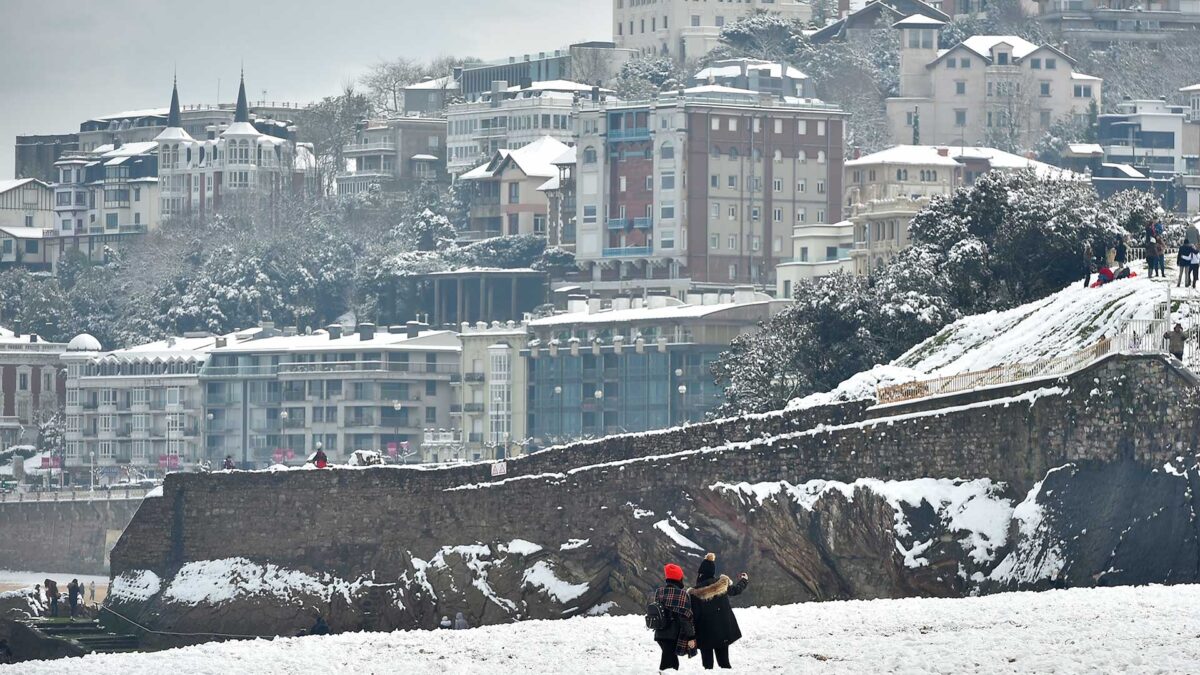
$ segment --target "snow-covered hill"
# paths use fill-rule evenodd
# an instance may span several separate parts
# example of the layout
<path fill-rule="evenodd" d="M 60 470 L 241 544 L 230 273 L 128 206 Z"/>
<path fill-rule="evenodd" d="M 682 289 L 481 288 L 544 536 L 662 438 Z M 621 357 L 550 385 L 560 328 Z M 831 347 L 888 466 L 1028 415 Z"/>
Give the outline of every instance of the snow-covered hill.
<path fill-rule="evenodd" d="M 994 673 L 1195 672 L 1200 659 L 1200 612 L 1200 586 L 1152 586 L 1003 594 L 971 599 L 912 599 L 816 603 L 736 610 L 745 638 L 730 649 L 735 670 L 753 673 Z M 590 674 L 656 672 L 657 649 L 638 615 L 527 622 L 462 631 L 374 633 L 209 644 L 148 654 L 119 654 L 21 664 L 2 671 L 35 675 L 128 675 L 172 673 L 228 675 L 232 673 L 334 673 L 485 674 L 578 672 Z M 683 664 L 683 671 L 700 669 L 699 657 Z"/>

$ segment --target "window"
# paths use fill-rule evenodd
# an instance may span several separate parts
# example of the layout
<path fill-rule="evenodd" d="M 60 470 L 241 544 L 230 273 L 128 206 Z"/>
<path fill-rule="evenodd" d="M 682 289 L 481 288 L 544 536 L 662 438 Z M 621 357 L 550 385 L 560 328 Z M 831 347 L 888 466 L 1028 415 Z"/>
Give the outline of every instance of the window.
<path fill-rule="evenodd" d="M 783 181 L 779 178 L 774 178 L 773 181 L 773 190 L 776 194 L 782 192 L 783 188 Z"/>
<path fill-rule="evenodd" d="M 430 380 L 425 382 L 425 396 L 437 396 L 437 382 L 434 380 Z"/>
<path fill-rule="evenodd" d="M 597 160 L 597 154 L 595 148 L 590 145 L 583 150 L 583 164 L 595 164 Z"/>
<path fill-rule="evenodd" d="M 826 222 L 826 212 L 823 210 L 817 210 L 817 222 L 822 223 Z"/>
<path fill-rule="evenodd" d="M 734 264 L 730 264 L 728 269 L 729 279 L 732 280 L 736 280 L 737 276 L 737 271 L 738 267 L 736 263 Z"/>
<path fill-rule="evenodd" d="M 660 235 L 660 249 L 675 249 L 674 230 L 663 230 Z"/>
<path fill-rule="evenodd" d="M 816 184 L 816 190 L 818 194 L 825 194 L 825 181 L 819 180 Z"/>
<path fill-rule="evenodd" d="M 1074 96 L 1077 98 L 1091 98 L 1092 94 L 1092 89 L 1091 85 L 1078 85 L 1074 85 Z"/>
<path fill-rule="evenodd" d="M 618 188 L 620 192 L 627 192 L 627 178 L 624 176 L 620 176 L 618 182 Z"/>
<path fill-rule="evenodd" d="M 796 222 L 802 223 L 806 222 L 806 207 L 799 207 L 796 212 Z"/>
<path fill-rule="evenodd" d="M 145 432 L 149 430 L 150 426 L 150 422 L 149 415 L 145 414 L 134 414 L 132 417 L 132 430 L 138 432 Z"/>
<path fill-rule="evenodd" d="M 731 147 L 729 151 L 729 158 L 732 160 L 738 159 L 740 155 L 739 150 L 735 147 Z"/>
<path fill-rule="evenodd" d="M 760 218 L 760 207 L 752 207 L 750 211 L 751 211 L 751 221 L 758 221 Z"/>
<path fill-rule="evenodd" d="M 1044 81 L 1039 83 L 1039 95 L 1042 97 L 1047 97 L 1051 96 L 1051 87 L 1050 82 Z"/>
<path fill-rule="evenodd" d="M 773 241 L 773 253 L 780 253 L 782 250 L 782 237 L 776 236 Z"/>
<path fill-rule="evenodd" d="M 660 158 L 664 160 L 669 160 L 674 159 L 674 152 L 673 145 L 669 142 L 663 144 L 660 149 Z"/>
<path fill-rule="evenodd" d="M 997 64 L 1002 66 L 1009 65 L 1009 53 L 1001 51 L 997 53 L 996 57 L 997 59 Z"/>
<path fill-rule="evenodd" d="M 802 193 L 806 192 L 806 188 L 807 184 L 805 179 L 801 179 L 797 181 L 796 191 Z"/>
<path fill-rule="evenodd" d="M 966 110 L 962 109 L 956 109 L 955 112 L 955 127 L 965 127 L 967 122 L 967 114 Z"/>
<path fill-rule="evenodd" d="M 507 214 L 508 234 L 511 235 L 516 235 L 520 233 L 520 225 L 519 214 L 515 213 Z"/>
<path fill-rule="evenodd" d="M 101 441 L 98 445 L 99 452 L 98 454 L 100 458 L 113 458 L 115 455 L 115 442 L 111 441 Z"/>
<path fill-rule="evenodd" d="M 761 237 L 757 235 L 751 235 L 751 249 L 754 253 L 760 251 L 761 247 Z"/>
<path fill-rule="evenodd" d="M 513 182 L 508 185 L 508 203 L 512 204 L 516 204 L 520 202 L 520 184 L 517 182 Z"/>
<path fill-rule="evenodd" d="M 727 182 L 729 188 L 736 188 L 738 184 L 738 175 L 729 175 Z"/>
<path fill-rule="evenodd" d="M 98 419 L 98 430 L 103 433 L 108 432 L 113 432 L 116 427 L 116 415 L 101 415 Z"/>
<path fill-rule="evenodd" d="M 594 205 L 585 205 L 583 208 L 583 223 L 588 224 L 593 224 L 597 222 L 597 207 Z"/>
<path fill-rule="evenodd" d="M 715 24 L 717 27 L 721 27 L 725 25 L 725 20 L 723 16 L 717 16 L 715 20 Z"/>
<path fill-rule="evenodd" d="M 662 190 L 675 190 L 675 175 L 672 171 L 671 173 L 663 173 L 660 178 L 660 185 Z"/>
<path fill-rule="evenodd" d="M 662 203 L 660 210 L 660 217 L 665 220 L 670 219 L 674 219 L 675 215 L 675 208 L 673 203 Z"/>
<path fill-rule="evenodd" d="M 729 249 L 734 251 L 738 250 L 738 239 L 736 235 L 729 235 L 728 238 L 727 245 Z"/>
<path fill-rule="evenodd" d="M 644 186 L 646 191 L 653 191 L 653 176 L 646 176 L 645 180 L 645 184 Z"/>
<path fill-rule="evenodd" d="M 710 219 L 719 219 L 720 215 L 720 204 L 715 202 L 710 205 Z"/>
<path fill-rule="evenodd" d="M 773 222 L 778 223 L 782 222 L 783 216 L 783 210 L 780 208 L 773 208 Z"/>
<path fill-rule="evenodd" d="M 738 131 L 738 119 L 735 117 L 730 117 L 727 121 L 727 129 L 730 131 Z"/>
<path fill-rule="evenodd" d="M 817 126 L 816 135 L 820 137 L 825 136 L 826 132 L 826 121 L 818 121 Z"/>
<path fill-rule="evenodd" d="M 719 188 L 720 180 L 718 175 L 710 175 L 710 188 Z"/>
<path fill-rule="evenodd" d="M 826 162 L 826 155 L 825 151 L 821 150 L 822 151 L 818 151 L 817 158 L 817 162 L 822 164 Z"/>
<path fill-rule="evenodd" d="M 711 118 L 711 130 L 716 131 L 720 131 L 720 118 L 715 116 Z"/>
<path fill-rule="evenodd" d="M 24 248 L 25 248 L 25 253 L 30 254 L 35 254 L 39 253 L 40 242 L 36 240 L 26 240 Z"/>
<path fill-rule="evenodd" d="M 131 390 L 131 403 L 135 405 L 145 405 L 149 403 L 149 390 L 146 388 L 135 388 Z"/>
<path fill-rule="evenodd" d="M 728 208 L 728 216 L 729 220 L 736 221 L 738 217 L 738 213 L 739 207 L 735 205 Z"/>
<path fill-rule="evenodd" d="M 774 119 L 773 124 L 774 134 L 783 134 L 783 123 L 782 119 Z"/>
<path fill-rule="evenodd" d="M 691 15 L 691 26 L 698 27 L 702 24 L 700 22 L 702 18 L 698 15 Z"/>
<path fill-rule="evenodd" d="M 166 390 L 166 404 L 169 406 L 176 406 L 181 404 L 183 399 L 182 392 L 182 388 L 178 387 L 168 387 Z"/>
<path fill-rule="evenodd" d="M 709 246 L 710 250 L 719 250 L 720 234 L 711 234 L 710 237 Z"/>
<path fill-rule="evenodd" d="M 966 95 L 966 82 L 960 80 L 955 82 L 955 91 L 956 95 Z"/>
<path fill-rule="evenodd" d="M 118 227 L 118 214 L 114 213 L 105 214 L 105 227 L 108 229 L 113 229 Z"/>
<path fill-rule="evenodd" d="M 957 58 L 951 58 L 947 59 L 946 66 L 947 69 L 956 69 L 957 63 Z"/>
<path fill-rule="evenodd" d="M 1048 110 L 1040 110 L 1039 113 L 1039 121 L 1041 129 L 1046 129 L 1050 127 L 1051 121 L 1051 112 Z"/>
<path fill-rule="evenodd" d="M 546 230 L 546 216 L 542 214 L 534 214 L 533 219 L 533 229 L 535 234 L 545 234 Z"/>
<path fill-rule="evenodd" d="M 964 57 L 960 59 L 960 68 L 966 69 L 970 68 L 971 61 L 968 57 Z"/>
<path fill-rule="evenodd" d="M 436 424 L 437 420 L 437 411 L 436 407 L 425 407 L 425 422 L 428 424 Z"/>
<path fill-rule="evenodd" d="M 1032 58 L 1030 61 L 1030 69 L 1041 69 L 1042 65 L 1042 62 L 1040 58 Z"/>
<path fill-rule="evenodd" d="M 1045 68 L 1048 70 L 1056 70 L 1056 58 L 1047 58 L 1045 61 Z"/>

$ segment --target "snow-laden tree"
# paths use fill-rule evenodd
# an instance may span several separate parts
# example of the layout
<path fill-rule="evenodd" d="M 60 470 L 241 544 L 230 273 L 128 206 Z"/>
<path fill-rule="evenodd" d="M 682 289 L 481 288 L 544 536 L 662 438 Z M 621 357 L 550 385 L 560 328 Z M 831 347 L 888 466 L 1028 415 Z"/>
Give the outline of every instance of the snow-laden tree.
<path fill-rule="evenodd" d="M 687 76 L 675 61 L 668 57 L 658 56 L 642 56 L 628 61 L 623 64 L 616 78 L 615 90 L 620 99 L 633 100 L 655 98 L 659 92 L 677 89 L 686 85 Z"/>
<path fill-rule="evenodd" d="M 1162 206 L 1160 197 L 1152 192 L 1136 189 L 1127 189 L 1113 194 L 1103 202 L 1103 208 L 1117 225 L 1136 239 L 1140 237 L 1147 226 L 1165 220 L 1168 214 Z"/>
<path fill-rule="evenodd" d="M 804 26 L 798 22 L 759 8 L 723 26 L 719 38 L 722 45 L 732 54 L 753 58 L 786 63 L 792 63 L 799 53 L 805 49 L 807 41 L 803 33 Z"/>
<path fill-rule="evenodd" d="M 544 250 L 536 261 L 532 264 L 532 268 L 549 274 L 552 279 L 561 279 L 577 269 L 575 254 L 567 250 L 557 247 L 549 247 Z"/>
<path fill-rule="evenodd" d="M 427 208 L 418 215 L 399 224 L 393 231 L 393 236 L 401 241 L 407 249 L 419 251 L 434 251 L 445 250 L 454 243 L 456 234 L 453 226 L 446 217 L 437 214 Z"/>

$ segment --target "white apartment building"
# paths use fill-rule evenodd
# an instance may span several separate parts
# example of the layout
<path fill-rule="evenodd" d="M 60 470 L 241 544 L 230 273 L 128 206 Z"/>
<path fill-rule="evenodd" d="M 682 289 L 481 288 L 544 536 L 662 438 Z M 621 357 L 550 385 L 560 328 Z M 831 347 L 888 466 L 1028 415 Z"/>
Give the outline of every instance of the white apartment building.
<path fill-rule="evenodd" d="M 124 235 L 140 234 L 156 228 L 160 223 L 159 212 L 158 145 L 151 141 L 98 146 L 93 152 L 68 153 L 54 164 L 59 180 L 55 185 L 55 236 L 59 254 L 70 249 L 80 250 L 95 261 L 106 245 L 115 248 Z"/>
<path fill-rule="evenodd" d="M 1106 162 L 1146 167 L 1152 171 L 1167 173 L 1186 173 L 1197 166 L 1197 145 L 1186 148 L 1189 106 L 1170 104 L 1163 100 L 1127 100 L 1118 104 L 1114 113 L 1099 115 L 1097 141 L 1103 149 Z"/>
<path fill-rule="evenodd" d="M 685 0 L 614 0 L 613 27 L 614 39 L 618 47 L 635 49 L 643 53 L 670 56 L 681 62 L 701 57 L 718 47 L 720 31 L 724 25 L 744 16 L 757 9 L 767 10 L 787 18 L 807 22 L 812 16 L 811 4 L 795 0 L 707 0 L 700 2 Z"/>
<path fill-rule="evenodd" d="M 98 485 L 126 479 L 161 475 L 168 471 L 193 469 L 204 460 L 203 449 L 202 388 L 197 375 L 219 339 L 237 340 L 245 337 L 190 334 L 105 353 L 96 338 L 85 334 L 73 337 L 61 359 L 66 366 L 65 453 L 67 466 L 96 466 Z"/>
<path fill-rule="evenodd" d="M 779 264 L 776 269 L 776 292 L 779 299 L 792 299 L 797 284 L 802 280 L 807 280 L 842 272 L 852 273 L 853 265 L 850 254 L 854 241 L 854 225 L 849 219 L 833 223 L 819 223 L 794 226 L 790 243 L 792 254 L 791 260 Z"/>
<path fill-rule="evenodd" d="M 449 105 L 447 111 L 447 168 L 451 174 L 460 174 L 490 159 L 500 150 L 517 150 L 547 135 L 567 145 L 574 143 L 574 110 L 577 99 L 606 96 L 611 92 L 575 82 L 558 80 L 532 83 L 529 87 L 510 86 L 504 81 L 494 82 L 492 91 L 481 95 L 480 100 Z"/>
<path fill-rule="evenodd" d="M 1030 147 L 1055 120 L 1070 116 L 1086 116 L 1091 103 L 1100 104 L 1102 80 L 1074 71 L 1075 60 L 1051 45 L 1036 45 L 1016 36 L 975 35 L 946 50 L 938 49 L 938 33 L 945 23 L 925 16 L 914 15 L 893 24 L 901 33 L 899 96 L 886 100 L 893 141 L 912 142 L 915 128 L 919 130 L 919 143 L 975 145 L 991 145 L 1005 141 L 1021 147 Z"/>
<path fill-rule="evenodd" d="M 1044 178 L 1083 179 L 1081 175 L 1040 162 L 991 148 L 967 146 L 901 145 L 846 161 L 845 203 L 853 228 L 852 268 L 855 274 L 868 275 L 909 245 L 908 226 L 914 216 L 928 204 L 930 196 L 948 194 L 958 187 L 973 184 L 976 178 L 991 170 L 1011 171 L 1031 168 Z"/>
<path fill-rule="evenodd" d="M 258 123 L 270 134 L 260 130 L 251 119 L 243 80 L 240 84 L 233 124 L 207 128 L 205 138 L 196 139 L 183 127 L 177 88 L 173 88 L 167 126 L 154 140 L 159 145 L 160 211 L 162 218 L 214 212 L 226 206 L 272 205 L 290 194 L 316 191 L 317 167 L 311 145 L 293 141 L 294 128 L 270 121 Z"/>
<path fill-rule="evenodd" d="M 49 269 L 53 261 L 51 253 L 47 249 L 47 232 L 53 229 L 54 217 L 54 193 L 50 186 L 37 179 L 27 178 L 14 180 L 0 180 L 0 264 L 21 264 L 37 269 Z"/>

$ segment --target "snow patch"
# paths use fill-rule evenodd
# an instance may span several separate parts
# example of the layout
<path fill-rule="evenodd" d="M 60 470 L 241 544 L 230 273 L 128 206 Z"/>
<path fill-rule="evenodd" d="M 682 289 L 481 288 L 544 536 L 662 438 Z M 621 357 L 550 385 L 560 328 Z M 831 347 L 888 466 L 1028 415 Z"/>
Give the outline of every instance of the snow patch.
<path fill-rule="evenodd" d="M 590 541 L 590 539 L 569 539 L 568 541 L 560 546 L 560 551 L 564 551 L 577 549 L 587 545 Z"/>
<path fill-rule="evenodd" d="M 131 570 L 122 573 L 114 579 L 109 589 L 108 596 L 113 599 L 125 602 L 143 602 L 148 600 L 161 590 L 161 579 L 153 572 L 149 570 Z"/>
<path fill-rule="evenodd" d="M 351 582 L 328 575 L 316 576 L 300 571 L 280 567 L 273 564 L 258 564 L 243 558 L 224 559 L 192 562 L 184 565 L 170 582 L 163 596 L 166 601 L 190 605 L 208 604 L 217 605 L 242 597 L 255 596 L 266 596 L 285 603 L 294 604 L 304 602 L 304 596 L 316 596 L 328 602 L 336 594 L 349 598 L 359 589 L 372 583 L 365 579 Z"/>
<path fill-rule="evenodd" d="M 523 585 L 538 588 L 555 601 L 563 604 L 573 601 L 586 593 L 589 588 L 588 584 L 574 584 L 560 579 L 547 561 L 539 561 L 525 571 L 522 581 Z"/>
<path fill-rule="evenodd" d="M 676 544 L 684 548 L 703 551 L 703 548 L 690 539 L 683 535 L 676 527 L 677 524 L 684 529 L 689 529 L 686 525 L 676 519 L 673 516 L 668 519 L 661 520 L 654 523 L 654 527 L 668 536 Z"/>

